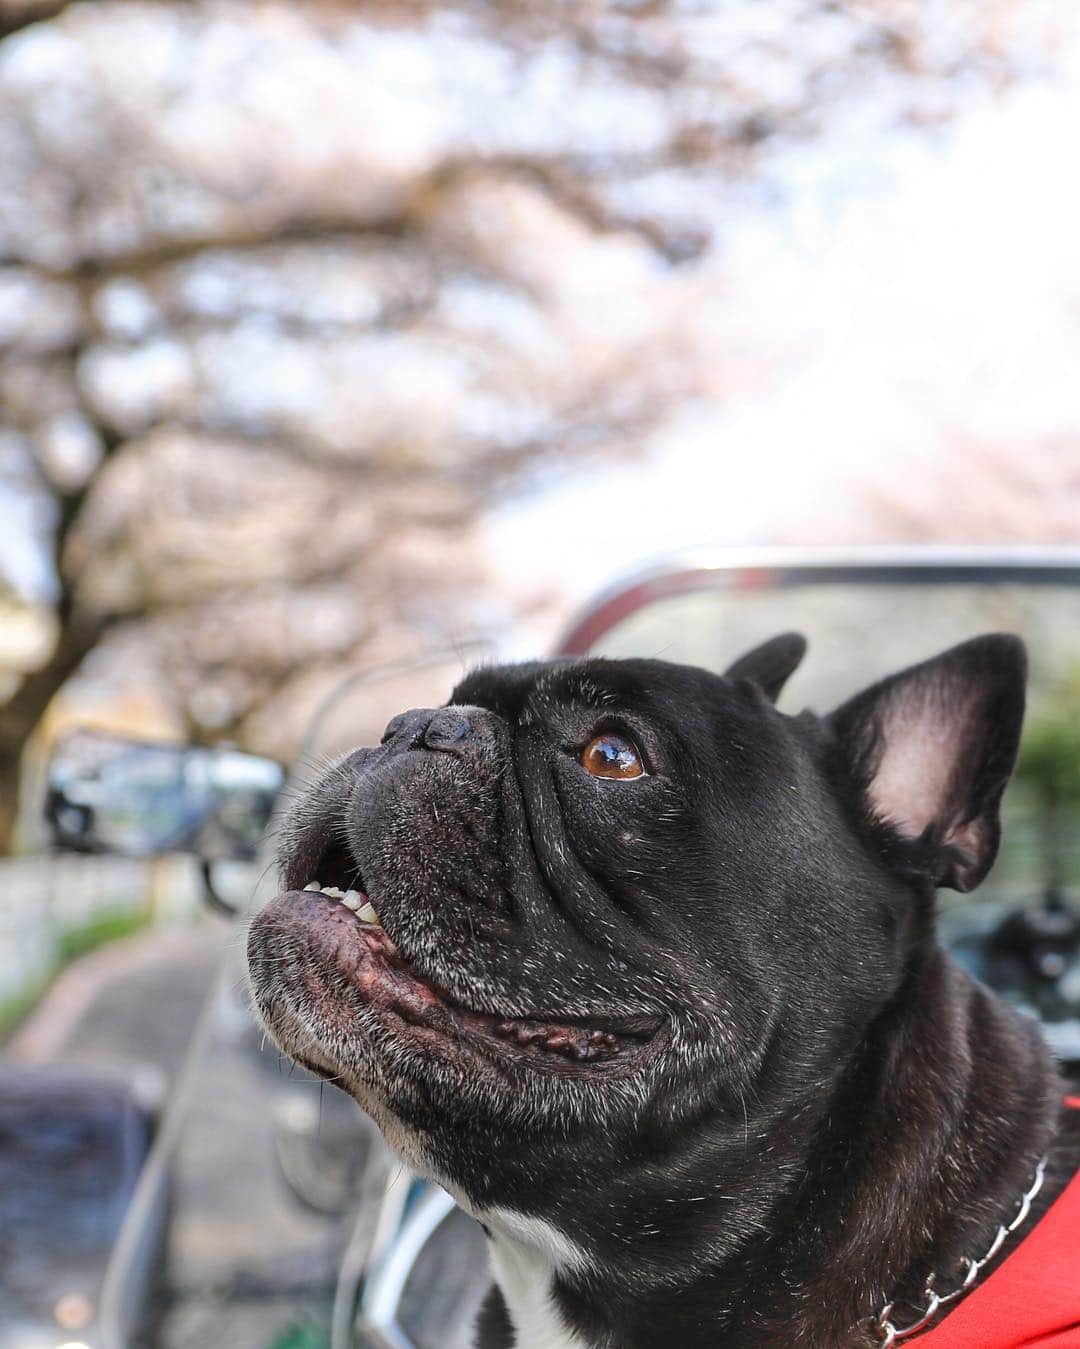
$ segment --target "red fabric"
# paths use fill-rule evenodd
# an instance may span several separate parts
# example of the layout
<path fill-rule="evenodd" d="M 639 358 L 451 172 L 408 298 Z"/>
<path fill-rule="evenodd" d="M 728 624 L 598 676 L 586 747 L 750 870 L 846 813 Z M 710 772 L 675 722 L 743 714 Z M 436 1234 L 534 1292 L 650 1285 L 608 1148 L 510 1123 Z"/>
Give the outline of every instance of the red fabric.
<path fill-rule="evenodd" d="M 1079 1173 L 1020 1245 L 955 1310 L 942 1325 L 915 1337 L 910 1343 L 930 1349 L 1080 1349 L 1080 1177 Z M 1068 1097 L 1065 1105 L 1080 1110 L 1080 1097 Z"/>

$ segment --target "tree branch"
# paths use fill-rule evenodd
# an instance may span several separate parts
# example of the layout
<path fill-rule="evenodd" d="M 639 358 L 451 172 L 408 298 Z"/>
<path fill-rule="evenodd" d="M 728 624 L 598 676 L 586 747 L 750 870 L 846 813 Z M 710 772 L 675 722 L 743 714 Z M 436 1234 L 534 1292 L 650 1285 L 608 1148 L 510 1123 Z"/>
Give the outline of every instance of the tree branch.
<path fill-rule="evenodd" d="M 60 282 L 94 282 L 118 275 L 135 276 L 215 250 L 257 249 L 292 242 L 328 242 L 336 238 L 397 239 L 422 232 L 423 218 L 431 213 L 433 192 L 442 195 L 474 180 L 493 175 L 528 180 L 597 233 L 634 232 L 670 262 L 684 261 L 701 249 L 696 245 L 689 253 L 685 237 L 674 238 L 656 221 L 612 211 L 599 193 L 588 188 L 589 181 L 611 180 L 621 173 L 636 175 L 670 164 L 674 153 L 685 163 L 715 159 L 718 149 L 714 142 L 707 149 L 700 139 L 680 129 L 672 144 L 647 155 L 606 157 L 601 166 L 585 155 L 501 155 L 452 157 L 424 176 L 397 210 L 367 220 L 344 214 L 319 214 L 267 221 L 255 227 L 248 223 L 192 237 L 168 239 L 123 252 L 76 257 L 67 267 L 57 267 L 14 255 L 0 256 L 0 265 L 22 266 L 47 279 Z M 748 143 L 742 131 L 733 134 L 738 143 Z"/>
<path fill-rule="evenodd" d="M 269 221 L 257 228 L 246 225 L 193 237 L 172 239 L 124 252 L 100 256 L 85 255 L 75 259 L 69 267 L 52 267 L 33 260 L 10 256 L 0 259 L 0 265 L 24 266 L 47 279 L 63 282 L 96 281 L 117 275 L 137 275 L 214 250 L 251 249 L 298 241 L 326 242 L 339 237 L 396 237 L 406 232 L 407 222 L 405 216 L 396 213 L 382 218 L 362 220 L 344 215 L 314 215 L 281 221 Z"/>
<path fill-rule="evenodd" d="M 69 6 L 70 0 L 0 0 L 0 41 L 14 33 L 35 23 L 56 17 Z"/>

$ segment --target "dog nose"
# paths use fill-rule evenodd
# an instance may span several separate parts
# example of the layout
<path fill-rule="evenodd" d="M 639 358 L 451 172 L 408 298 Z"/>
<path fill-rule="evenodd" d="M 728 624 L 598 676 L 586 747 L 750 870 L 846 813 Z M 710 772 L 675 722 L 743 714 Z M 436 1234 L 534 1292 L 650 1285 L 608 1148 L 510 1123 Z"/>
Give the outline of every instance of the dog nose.
<path fill-rule="evenodd" d="M 450 706 L 438 710 L 431 719 L 423 733 L 423 744 L 428 749 L 454 752 L 473 735 L 473 725 L 467 710 L 460 707 Z"/>
<path fill-rule="evenodd" d="M 387 725 L 380 742 L 383 746 L 394 740 L 398 740 L 409 747 L 419 747 L 423 742 L 423 736 L 428 722 L 433 715 L 433 709 L 412 709 L 394 716 Z"/>
<path fill-rule="evenodd" d="M 381 740 L 383 746 L 389 745 L 396 750 L 429 750 L 461 753 L 471 744 L 487 743 L 487 737 L 480 734 L 487 720 L 487 714 L 481 709 L 463 705 L 452 705 L 438 709 L 420 708 L 401 713 L 389 722 Z"/>

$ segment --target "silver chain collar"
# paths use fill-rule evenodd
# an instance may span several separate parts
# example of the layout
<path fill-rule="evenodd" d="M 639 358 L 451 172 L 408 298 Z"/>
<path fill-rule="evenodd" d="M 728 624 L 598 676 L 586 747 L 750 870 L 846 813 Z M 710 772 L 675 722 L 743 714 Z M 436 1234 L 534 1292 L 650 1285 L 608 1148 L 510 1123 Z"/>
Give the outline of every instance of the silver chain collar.
<path fill-rule="evenodd" d="M 895 1305 L 893 1301 L 887 1303 L 873 1321 L 872 1326 L 882 1349 L 888 1349 L 898 1342 L 926 1328 L 941 1308 L 956 1299 L 973 1285 L 984 1267 L 994 1258 L 1007 1238 L 1019 1228 L 1028 1217 L 1032 1201 L 1042 1188 L 1047 1160 L 1045 1154 L 1037 1166 L 1032 1184 L 1022 1197 L 1016 1215 L 1007 1226 L 1000 1226 L 988 1250 L 979 1260 L 966 1258 L 967 1271 L 962 1282 L 948 1294 L 938 1294 L 934 1289 L 937 1274 L 931 1274 L 925 1284 L 926 1306 L 920 1318 L 912 1324 L 898 1328 L 890 1318 Z"/>

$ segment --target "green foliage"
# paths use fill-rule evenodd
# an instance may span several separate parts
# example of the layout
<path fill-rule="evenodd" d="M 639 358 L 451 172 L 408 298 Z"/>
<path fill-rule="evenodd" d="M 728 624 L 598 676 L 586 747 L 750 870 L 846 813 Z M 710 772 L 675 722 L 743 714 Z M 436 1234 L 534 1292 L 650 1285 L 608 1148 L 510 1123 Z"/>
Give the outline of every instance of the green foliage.
<path fill-rule="evenodd" d="M 46 990 L 50 981 L 46 979 L 37 984 L 21 989 L 19 992 L 0 1002 L 0 1046 L 6 1038 L 33 1009 Z"/>
<path fill-rule="evenodd" d="M 36 984 L 25 988 L 0 1003 L 0 1045 L 7 1038 L 45 995 L 54 979 L 66 965 L 104 944 L 132 934 L 147 924 L 148 916 L 144 910 L 114 910 L 101 913 L 82 926 L 61 931 L 58 935 L 56 964 L 48 975 Z"/>
<path fill-rule="evenodd" d="M 330 1349 L 330 1335 L 325 1328 L 310 1321 L 296 1322 L 282 1331 L 271 1342 L 270 1349 Z"/>
<path fill-rule="evenodd" d="M 107 942 L 131 935 L 145 925 L 148 916 L 142 911 L 118 910 L 101 913 L 84 926 L 63 931 L 59 935 L 58 949 L 61 967 Z"/>
<path fill-rule="evenodd" d="M 1080 802 L 1080 668 L 1077 668 L 1028 720 L 1021 747 L 1017 770 L 1017 777 L 1028 784 L 1046 806 Z"/>

